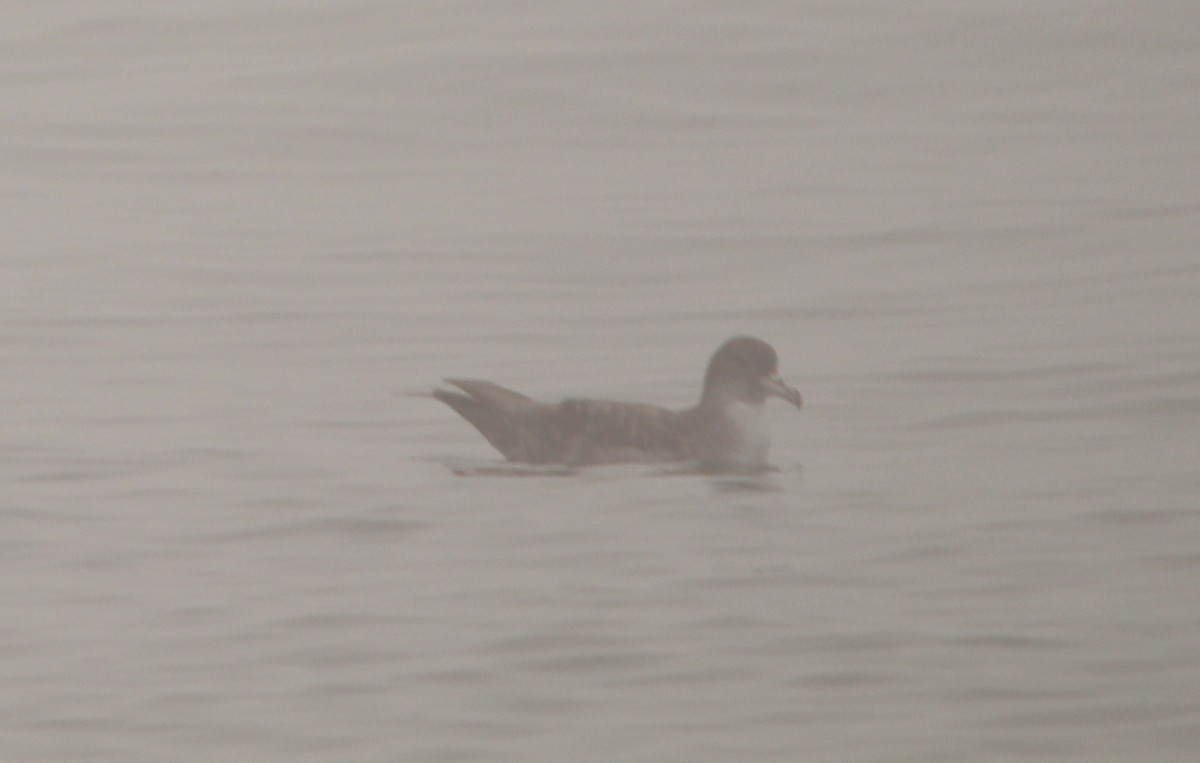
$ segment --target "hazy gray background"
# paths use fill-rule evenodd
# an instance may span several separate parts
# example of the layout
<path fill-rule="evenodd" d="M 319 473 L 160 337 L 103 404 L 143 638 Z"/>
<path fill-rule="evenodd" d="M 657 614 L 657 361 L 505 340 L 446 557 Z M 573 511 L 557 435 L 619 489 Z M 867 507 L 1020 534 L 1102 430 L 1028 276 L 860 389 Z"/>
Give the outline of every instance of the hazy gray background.
<path fill-rule="evenodd" d="M 167 2 L 11 2 L 0 14 L 0 757 L 7 761 L 688 761 L 1196 761 L 1200 733 L 1200 4 L 1179 2 L 329 2 L 197 0 Z M 732 333 L 756 333 L 779 348 L 785 376 L 805 392 L 804 413 L 772 404 L 776 474 L 759 486 L 617 468 L 554 479 L 455 478 L 444 458 L 492 459 L 488 445 L 446 407 L 396 393 L 429 387 L 444 375 L 482 375 L 548 398 L 571 392 L 688 405 L 711 350 Z"/>

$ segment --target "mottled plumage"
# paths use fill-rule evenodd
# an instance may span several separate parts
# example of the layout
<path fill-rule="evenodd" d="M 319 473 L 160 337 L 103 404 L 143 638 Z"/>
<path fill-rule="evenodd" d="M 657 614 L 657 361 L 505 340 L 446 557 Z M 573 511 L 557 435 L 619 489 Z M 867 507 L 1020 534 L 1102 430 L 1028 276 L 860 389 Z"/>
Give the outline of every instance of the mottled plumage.
<path fill-rule="evenodd" d="M 777 396 L 801 407 L 800 392 L 784 384 L 777 374 L 777 356 L 771 345 L 751 337 L 735 337 L 722 344 L 708 364 L 700 403 L 684 410 L 673 410 L 649 404 L 589 399 L 569 398 L 557 403 L 542 403 L 491 382 L 466 379 L 446 379 L 457 390 L 437 389 L 432 393 L 469 421 L 508 461 L 532 464 L 563 464 L 575 466 L 616 463 L 650 463 L 695 462 L 704 469 L 716 471 L 748 471 L 766 468 L 767 435 L 762 409 L 767 396 Z"/>

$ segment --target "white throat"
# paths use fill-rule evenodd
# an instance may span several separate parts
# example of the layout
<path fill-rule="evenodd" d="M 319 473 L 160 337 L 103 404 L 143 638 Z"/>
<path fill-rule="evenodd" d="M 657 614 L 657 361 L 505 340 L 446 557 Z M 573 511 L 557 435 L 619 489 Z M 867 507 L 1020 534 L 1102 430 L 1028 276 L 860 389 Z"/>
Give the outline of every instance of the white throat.
<path fill-rule="evenodd" d="M 764 405 L 734 401 L 726 404 L 725 413 L 728 419 L 734 426 L 737 437 L 737 444 L 732 457 L 738 466 L 749 467 L 757 467 L 766 465 L 770 441 Z"/>

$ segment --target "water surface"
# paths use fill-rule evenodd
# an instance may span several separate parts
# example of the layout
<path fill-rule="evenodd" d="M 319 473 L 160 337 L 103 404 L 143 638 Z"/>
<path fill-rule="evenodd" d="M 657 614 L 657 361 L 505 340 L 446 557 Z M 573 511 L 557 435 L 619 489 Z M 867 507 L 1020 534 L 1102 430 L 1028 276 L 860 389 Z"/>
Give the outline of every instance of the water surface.
<path fill-rule="evenodd" d="M 0 48 L 4 280 L 0 281 L 3 419 L 0 437 L 0 754 L 19 761 L 301 760 L 411 761 L 1192 761 L 1200 744 L 1200 469 L 1200 244 L 1198 15 L 1193 3 L 818 4 L 633 2 L 544 4 L 189 2 L 148 9 L 137 3 L 32 5 L 8 11 Z M 487 377 L 537 396 L 595 395 L 681 406 L 694 402 L 704 361 L 723 338 L 746 332 L 772 341 L 807 407 L 771 406 L 776 472 L 760 481 L 669 476 L 626 466 L 527 479 L 456 475 L 447 462 L 494 459 L 488 444 L 444 406 L 407 395 L 450 375 Z"/>

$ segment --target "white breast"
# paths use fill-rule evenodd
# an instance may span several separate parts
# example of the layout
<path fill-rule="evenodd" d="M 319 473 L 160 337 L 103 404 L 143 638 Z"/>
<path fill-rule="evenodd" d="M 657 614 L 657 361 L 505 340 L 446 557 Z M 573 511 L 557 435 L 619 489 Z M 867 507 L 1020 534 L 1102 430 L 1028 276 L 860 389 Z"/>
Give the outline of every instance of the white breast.
<path fill-rule="evenodd" d="M 749 467 L 760 467 L 766 464 L 770 441 L 765 412 L 765 406 L 761 404 L 756 405 L 733 401 L 726 406 L 726 416 L 734 426 L 737 433 L 737 445 L 734 452 L 733 459 L 738 466 Z"/>

